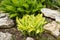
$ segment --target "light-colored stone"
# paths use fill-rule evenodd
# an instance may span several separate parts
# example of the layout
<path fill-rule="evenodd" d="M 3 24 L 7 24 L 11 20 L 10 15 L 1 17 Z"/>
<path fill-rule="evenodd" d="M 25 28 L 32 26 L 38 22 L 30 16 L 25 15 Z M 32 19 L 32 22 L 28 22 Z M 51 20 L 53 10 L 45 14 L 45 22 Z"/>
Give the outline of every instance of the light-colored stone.
<path fill-rule="evenodd" d="M 12 35 L 13 34 L 7 33 L 0 32 L 0 40 L 13 40 Z"/>
<path fill-rule="evenodd" d="M 55 19 L 57 22 L 60 22 L 60 16 L 56 16 Z"/>
<path fill-rule="evenodd" d="M 60 24 L 56 23 L 58 22 L 52 21 L 54 22 L 49 23 L 44 26 L 44 29 L 50 32 L 51 32 L 51 34 L 55 36 L 59 36 L 60 34 L 59 30 L 60 28 Z"/>
<path fill-rule="evenodd" d="M 35 40 L 33 38 L 29 37 L 27 37 L 26 40 Z"/>
<path fill-rule="evenodd" d="M 8 13 L 0 13 L 0 28 L 9 28 L 13 26 L 14 24 L 13 20 L 10 19 Z"/>
<path fill-rule="evenodd" d="M 45 15 L 43 16 L 49 17 L 54 19 L 58 22 L 60 22 L 60 12 L 56 10 L 52 10 L 47 8 L 43 8 L 42 10 L 41 8 L 41 12 Z"/>

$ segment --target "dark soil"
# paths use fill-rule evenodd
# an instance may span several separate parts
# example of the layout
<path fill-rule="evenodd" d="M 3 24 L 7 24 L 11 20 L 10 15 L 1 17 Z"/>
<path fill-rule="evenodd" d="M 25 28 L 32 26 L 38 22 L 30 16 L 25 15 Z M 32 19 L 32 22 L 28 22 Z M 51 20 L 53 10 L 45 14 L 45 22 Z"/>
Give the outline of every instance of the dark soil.
<path fill-rule="evenodd" d="M 25 37 L 23 36 L 21 32 L 20 32 L 15 28 L 12 28 L 8 29 L 0 29 L 0 31 L 5 32 L 3 33 L 8 32 L 14 35 L 15 35 L 16 39 L 17 40 L 24 40 Z M 39 36 L 39 40 L 56 40 L 56 38 L 51 35 L 47 33 L 43 33 L 43 34 L 40 38 Z M 37 39 L 36 38 L 36 40 L 37 40 Z"/>

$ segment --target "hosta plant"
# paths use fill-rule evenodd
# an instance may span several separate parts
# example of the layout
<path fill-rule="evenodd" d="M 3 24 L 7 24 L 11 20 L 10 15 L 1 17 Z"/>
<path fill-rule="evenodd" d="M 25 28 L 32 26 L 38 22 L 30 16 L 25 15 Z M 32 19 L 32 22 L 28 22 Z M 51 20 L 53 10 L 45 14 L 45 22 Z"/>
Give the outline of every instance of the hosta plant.
<path fill-rule="evenodd" d="M 42 17 L 42 14 L 39 14 L 35 16 L 33 15 L 27 15 L 23 16 L 23 18 L 22 19 L 17 17 L 16 16 L 17 27 L 18 25 L 17 29 L 23 33 L 24 35 L 33 36 L 43 33 L 44 30 L 43 27 L 45 23 L 46 25 L 46 21 L 44 17 Z"/>
<path fill-rule="evenodd" d="M 21 16 L 19 15 L 29 14 L 36 13 L 34 12 L 40 11 L 41 8 L 45 7 L 44 2 L 46 0 L 4 0 L 1 2 L 0 9 L 1 10 L 2 10 L 10 13 L 10 17 L 14 17 L 18 15 Z"/>

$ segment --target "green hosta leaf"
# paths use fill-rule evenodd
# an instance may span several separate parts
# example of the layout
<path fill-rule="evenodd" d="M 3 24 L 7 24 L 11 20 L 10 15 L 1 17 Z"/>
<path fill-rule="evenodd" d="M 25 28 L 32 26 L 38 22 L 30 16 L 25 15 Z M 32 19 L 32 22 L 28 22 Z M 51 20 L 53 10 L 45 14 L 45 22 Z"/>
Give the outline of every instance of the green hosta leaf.
<path fill-rule="evenodd" d="M 19 11 L 23 13 L 25 10 L 22 8 L 17 8 L 17 11 Z"/>
<path fill-rule="evenodd" d="M 6 10 L 11 11 L 13 11 L 14 13 L 15 9 L 13 6 L 7 5 L 6 4 L 6 8 L 5 6 Z"/>
<path fill-rule="evenodd" d="M 41 0 L 41 3 L 45 1 L 46 0 Z"/>
<path fill-rule="evenodd" d="M 1 7 L 0 6 L 0 10 L 4 10 L 2 11 L 7 10 L 5 8 Z"/>
<path fill-rule="evenodd" d="M 10 16 L 10 18 L 12 18 L 18 15 L 17 13 L 13 13 L 15 14 L 11 13 Z"/>
<path fill-rule="evenodd" d="M 19 0 L 10 0 L 13 2 L 14 6 L 19 6 Z"/>
<path fill-rule="evenodd" d="M 29 5 L 27 4 L 23 4 L 23 5 L 27 10 L 29 7 Z"/>
<path fill-rule="evenodd" d="M 1 3 L 1 5 L 10 5 L 11 4 L 10 0 L 3 0 Z"/>

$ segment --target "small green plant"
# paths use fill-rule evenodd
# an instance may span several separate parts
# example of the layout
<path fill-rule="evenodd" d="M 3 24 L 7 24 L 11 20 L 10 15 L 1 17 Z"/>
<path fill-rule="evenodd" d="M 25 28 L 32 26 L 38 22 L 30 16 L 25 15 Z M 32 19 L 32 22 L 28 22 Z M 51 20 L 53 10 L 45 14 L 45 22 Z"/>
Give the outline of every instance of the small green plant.
<path fill-rule="evenodd" d="M 1 10 L 2 10 L 6 12 L 9 12 L 10 14 L 10 16 L 11 18 L 16 16 L 18 15 L 21 16 L 19 15 L 29 14 L 36 13 L 34 12 L 40 11 L 41 7 L 42 8 L 46 6 L 43 4 L 45 0 L 4 0 L 1 2 L 0 9 Z"/>
<path fill-rule="evenodd" d="M 46 2 L 47 6 L 55 9 L 55 8 L 60 9 L 60 0 L 46 0 Z"/>
<path fill-rule="evenodd" d="M 35 16 L 33 15 L 26 15 L 22 17 L 24 18 L 21 19 L 17 17 L 16 16 L 17 27 L 18 25 L 17 29 L 23 33 L 24 35 L 33 36 L 37 35 L 43 32 L 43 30 L 44 32 L 43 27 L 46 22 L 44 17 L 42 17 L 42 14 L 39 14 Z"/>

